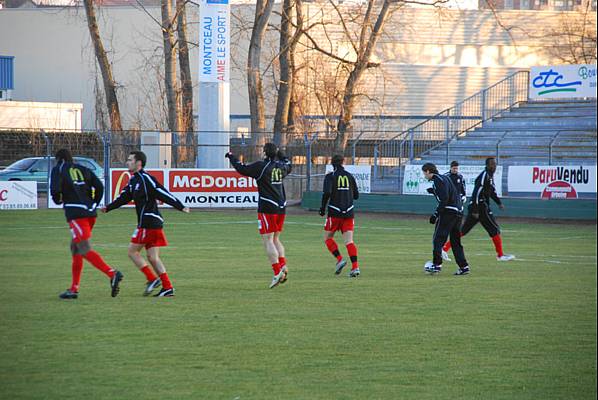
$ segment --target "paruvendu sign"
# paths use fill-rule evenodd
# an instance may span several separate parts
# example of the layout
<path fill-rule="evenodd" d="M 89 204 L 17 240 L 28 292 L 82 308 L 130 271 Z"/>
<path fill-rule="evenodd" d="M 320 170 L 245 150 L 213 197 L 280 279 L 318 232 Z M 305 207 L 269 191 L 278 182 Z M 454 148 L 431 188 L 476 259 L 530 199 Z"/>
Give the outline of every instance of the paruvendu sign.
<path fill-rule="evenodd" d="M 587 97 L 596 98 L 597 88 L 597 66 L 590 64 L 584 64 L 580 65 L 564 65 L 540 67 L 532 67 L 530 72 L 529 85 L 529 95 L 530 99 L 579 98 Z"/>
<path fill-rule="evenodd" d="M 200 62 L 199 79 L 200 82 L 222 83 L 229 82 L 230 70 L 230 17 L 229 0 L 201 0 L 200 6 L 199 37 Z"/>

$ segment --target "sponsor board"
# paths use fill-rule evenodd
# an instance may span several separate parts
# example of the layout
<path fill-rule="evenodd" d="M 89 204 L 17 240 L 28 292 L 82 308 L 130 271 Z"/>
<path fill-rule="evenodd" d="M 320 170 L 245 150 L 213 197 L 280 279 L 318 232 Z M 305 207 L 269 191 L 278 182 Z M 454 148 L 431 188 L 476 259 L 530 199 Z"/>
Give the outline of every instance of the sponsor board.
<path fill-rule="evenodd" d="M 36 209 L 38 208 L 37 195 L 37 182 L 25 181 L 0 181 L 0 210 L 17 210 Z"/>
<path fill-rule="evenodd" d="M 403 194 L 422 195 L 430 195 L 426 190 L 432 187 L 432 183 L 426 180 L 421 169 L 422 165 L 412 165 L 410 164 L 405 166 L 403 182 Z M 466 187 L 466 194 L 469 198 L 473 192 L 475 180 L 484 170 L 485 166 L 465 166 L 459 166 L 459 173 L 463 176 Z M 502 195 L 502 176 L 503 170 L 502 166 L 498 166 L 494 176 L 494 180 L 497 194 L 500 198 Z M 450 171 L 450 165 L 436 165 L 441 174 Z"/>
<path fill-rule="evenodd" d="M 207 208 L 211 207 L 218 208 L 224 207 L 239 208 L 252 208 L 257 207 L 258 197 L 257 184 L 253 178 L 243 176 L 233 170 L 174 169 L 149 169 L 145 171 L 153 176 L 176 197 L 187 206 L 193 208 Z M 111 169 L 111 191 L 112 199 L 116 198 L 120 192 L 128 183 L 131 174 L 125 169 Z"/>
<path fill-rule="evenodd" d="M 508 189 L 509 195 L 536 196 L 546 199 L 575 199 L 581 197 L 595 197 L 596 191 L 596 166 L 510 166 L 508 177 Z"/>
<path fill-rule="evenodd" d="M 347 171 L 353 175 L 356 181 L 358 189 L 360 193 L 371 193 L 371 165 L 345 165 L 344 167 L 346 171 Z M 333 167 L 330 165 L 326 165 L 326 173 L 329 173 L 333 171 Z"/>
<path fill-rule="evenodd" d="M 230 78 L 230 10 L 228 0 L 202 0 L 200 4 L 199 35 L 199 82 L 222 83 L 229 82 Z"/>
<path fill-rule="evenodd" d="M 529 87 L 529 99 L 535 99 L 575 98 L 590 97 L 596 98 L 597 82 L 596 73 L 597 69 L 596 65 L 588 64 L 580 65 L 566 65 L 539 67 L 532 67 L 530 72 Z"/>

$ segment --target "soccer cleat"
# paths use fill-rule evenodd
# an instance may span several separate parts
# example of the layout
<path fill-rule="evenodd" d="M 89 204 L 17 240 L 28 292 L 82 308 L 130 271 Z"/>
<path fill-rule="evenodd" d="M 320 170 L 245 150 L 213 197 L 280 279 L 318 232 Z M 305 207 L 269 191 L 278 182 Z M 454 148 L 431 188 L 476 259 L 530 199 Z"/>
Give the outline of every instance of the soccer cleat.
<path fill-rule="evenodd" d="M 78 292 L 74 292 L 69 289 L 67 289 L 67 290 L 59 295 L 59 298 L 62 299 L 77 299 L 78 297 Z"/>
<path fill-rule="evenodd" d="M 515 255 L 505 254 L 504 255 L 499 257 L 497 255 L 497 260 L 500 261 L 510 261 L 515 259 Z"/>
<path fill-rule="evenodd" d="M 157 278 L 152 281 L 147 282 L 146 287 L 144 291 L 143 296 L 149 296 L 153 291 L 155 289 L 161 285 L 161 280 L 158 278 Z"/>
<path fill-rule="evenodd" d="M 356 269 L 352 269 L 349 273 L 349 277 L 351 278 L 358 277 L 360 275 L 360 271 L 359 268 L 354 268 Z"/>
<path fill-rule="evenodd" d="M 114 276 L 110 279 L 111 293 L 111 297 L 116 297 L 118 294 L 120 289 L 119 286 L 124 276 L 120 271 L 115 271 L 115 272 Z"/>
<path fill-rule="evenodd" d="M 336 275 L 339 275 L 342 271 L 342 269 L 346 266 L 347 262 L 346 260 L 342 259 L 340 260 L 342 261 L 338 261 L 336 265 L 335 272 Z"/>
<path fill-rule="evenodd" d="M 441 273 L 442 266 L 440 265 L 435 265 L 430 262 L 425 264 L 425 272 L 431 274 Z"/>
<path fill-rule="evenodd" d="M 453 274 L 456 276 L 466 275 L 470 273 L 470 270 L 468 266 L 463 267 L 465 268 L 460 268 Z"/>
<path fill-rule="evenodd" d="M 168 289 L 162 288 L 159 293 L 155 294 L 154 297 L 174 297 L 175 290 L 172 288 Z"/>
<path fill-rule="evenodd" d="M 278 274 L 273 276 L 271 283 L 269 287 L 271 289 L 279 285 L 281 280 L 282 280 L 286 272 L 281 269 L 281 270 Z"/>
<path fill-rule="evenodd" d="M 442 251 L 441 256 L 444 261 L 450 262 L 451 260 L 447 252 L 443 250 Z"/>
<path fill-rule="evenodd" d="M 286 265 L 281 268 L 281 272 L 284 272 L 283 276 L 280 281 L 279 283 L 282 284 L 284 284 L 287 280 L 288 273 L 288 269 Z"/>

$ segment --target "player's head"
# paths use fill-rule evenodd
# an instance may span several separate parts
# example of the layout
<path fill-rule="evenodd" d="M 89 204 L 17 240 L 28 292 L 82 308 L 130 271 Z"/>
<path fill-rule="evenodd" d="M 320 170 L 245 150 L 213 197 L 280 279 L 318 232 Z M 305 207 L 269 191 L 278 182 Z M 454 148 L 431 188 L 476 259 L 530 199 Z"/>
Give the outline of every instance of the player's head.
<path fill-rule="evenodd" d="M 332 156 L 331 163 L 334 168 L 342 167 L 340 166 L 342 166 L 344 162 L 344 158 L 342 155 L 336 154 Z"/>
<path fill-rule="evenodd" d="M 485 162 L 486 168 L 488 171 L 489 172 L 493 174 L 496 170 L 497 166 L 496 159 L 492 157 L 488 157 Z"/>
<path fill-rule="evenodd" d="M 432 180 L 433 176 L 436 174 L 438 174 L 438 170 L 435 164 L 431 163 L 426 163 L 422 166 L 422 170 L 426 179 L 428 180 Z"/>
<path fill-rule="evenodd" d="M 452 161 L 450 164 L 450 172 L 453 174 L 457 174 L 459 171 L 459 165 L 458 161 Z"/>
<path fill-rule="evenodd" d="M 265 156 L 270 159 L 274 159 L 276 156 L 278 151 L 278 147 L 273 143 L 269 142 L 265 144 L 264 143 L 263 151 Z"/>
<path fill-rule="evenodd" d="M 66 162 L 71 163 L 73 162 L 73 158 L 71 153 L 69 149 L 64 148 L 60 148 L 56 153 L 55 157 L 57 162 Z"/>
<path fill-rule="evenodd" d="M 147 158 L 144 152 L 140 151 L 132 151 L 129 155 L 126 162 L 127 167 L 130 173 L 134 173 L 144 168 L 146 164 Z"/>

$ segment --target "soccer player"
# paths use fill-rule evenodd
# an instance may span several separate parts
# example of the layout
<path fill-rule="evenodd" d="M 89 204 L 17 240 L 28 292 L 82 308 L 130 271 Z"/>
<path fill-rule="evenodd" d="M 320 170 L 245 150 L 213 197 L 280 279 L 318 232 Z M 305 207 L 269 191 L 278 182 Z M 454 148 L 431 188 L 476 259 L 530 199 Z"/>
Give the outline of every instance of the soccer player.
<path fill-rule="evenodd" d="M 92 249 L 91 242 L 92 230 L 95 224 L 97 214 L 96 209 L 102 198 L 104 188 L 102 183 L 94 173 L 89 169 L 73 162 L 73 158 L 69 149 L 59 149 L 55 157 L 58 164 L 51 170 L 51 183 L 50 194 L 56 204 L 62 204 L 66 218 L 71 230 L 72 238 L 70 246 L 72 257 L 72 286 L 58 296 L 62 299 L 78 299 L 80 282 L 84 259 L 106 275 L 110 280 L 111 296 L 116 297 L 119 292 L 119 285 L 124 275 L 106 264 L 100 255 Z"/>
<path fill-rule="evenodd" d="M 187 214 L 191 210 L 170 193 L 152 176 L 147 173 L 144 169 L 147 159 L 145 154 L 140 151 L 132 151 L 127 158 L 126 164 L 131 176 L 129 182 L 113 202 L 102 208 L 102 212 L 106 213 L 134 201 L 138 222 L 137 227 L 134 231 L 128 249 L 128 255 L 133 262 L 145 276 L 147 281 L 143 295 L 148 296 L 161 285 L 161 290 L 153 297 L 174 297 L 175 291 L 159 254 L 159 248 L 169 245 L 162 228 L 164 220 L 159 211 L 157 200 L 161 201 Z M 152 267 L 150 268 L 140 252 L 145 247 L 148 260 Z"/>
<path fill-rule="evenodd" d="M 280 238 L 285 219 L 286 209 L 286 198 L 283 180 L 291 171 L 291 163 L 282 151 L 278 150 L 277 146 L 272 143 L 266 143 L 263 147 L 264 159 L 250 164 L 245 164 L 229 151 L 225 157 L 229 159 L 234 169 L 241 174 L 257 179 L 259 197 L 258 206 L 258 227 L 267 256 L 271 264 L 274 275 L 270 285 L 271 289 L 287 281 L 288 270 L 285 255 L 285 250 Z"/>
<path fill-rule="evenodd" d="M 440 175 L 435 165 L 431 163 L 425 163 L 422 168 L 425 178 L 433 184 L 432 188 L 438 203 L 435 213 L 430 218 L 430 223 L 435 224 L 435 228 L 433 238 L 433 259 L 432 264 L 426 264 L 425 271 L 432 274 L 441 272 L 442 264 L 442 247 L 449 236 L 453 245 L 453 253 L 459 268 L 454 275 L 467 275 L 470 271 L 460 239 L 460 229 L 463 213 L 463 207 L 460 193 L 451 181 L 449 177 L 445 175 Z"/>
<path fill-rule="evenodd" d="M 337 244 L 334 239 L 335 232 L 340 230 L 352 264 L 352 268 L 349 273 L 349 277 L 358 277 L 360 273 L 357 257 L 357 248 L 353 242 L 354 220 L 354 208 L 353 201 L 358 199 L 359 194 L 356 182 L 352 174 L 346 171 L 343 166 L 344 158 L 340 155 L 334 155 L 331 161 L 334 171 L 325 175 L 321 207 L 318 213 L 322 216 L 327 214 L 324 236 L 325 245 L 337 261 L 335 270 L 335 274 L 339 275 L 347 263 L 340 254 Z"/>
<path fill-rule="evenodd" d="M 466 190 L 465 181 L 463 177 L 459 172 L 459 163 L 456 161 L 452 161 L 450 165 L 450 169 L 445 175 L 450 178 L 452 182 L 455 186 L 461 195 L 462 204 L 465 204 L 466 200 Z M 451 261 L 448 255 L 447 249 L 445 252 L 444 247 L 442 251 L 442 256 L 443 260 L 447 261 Z M 429 188 L 428 192 L 433 194 L 433 189 Z"/>
<path fill-rule="evenodd" d="M 505 208 L 496 192 L 493 176 L 496 170 L 497 164 L 495 158 L 487 158 L 485 164 L 485 170 L 476 178 L 468 209 L 468 213 L 465 221 L 461 229 L 461 237 L 470 232 L 475 225 L 480 222 L 491 238 L 493 242 L 497 256 L 497 261 L 510 261 L 515 259 L 515 255 L 505 254 L 503 250 L 500 228 L 490 208 L 490 198 L 499 206 L 501 210 Z M 447 251 L 451 246 L 451 242 L 447 242 L 442 250 Z"/>

